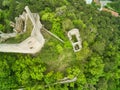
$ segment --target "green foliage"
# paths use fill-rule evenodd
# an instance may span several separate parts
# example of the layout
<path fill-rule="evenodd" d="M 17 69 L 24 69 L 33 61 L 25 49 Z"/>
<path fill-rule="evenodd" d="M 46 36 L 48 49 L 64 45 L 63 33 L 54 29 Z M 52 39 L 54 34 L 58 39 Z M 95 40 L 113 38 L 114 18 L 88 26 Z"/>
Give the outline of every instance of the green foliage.
<path fill-rule="evenodd" d="M 4 29 L 4 27 L 1 23 L 0 25 L 0 31 L 3 31 Z"/>
<path fill-rule="evenodd" d="M 18 82 L 21 86 L 23 86 L 30 85 L 28 86 L 33 85 L 35 84 L 33 84 L 34 82 L 35 81 L 41 81 L 44 75 L 43 76 L 43 71 L 44 73 L 46 69 L 44 65 L 45 64 L 42 64 L 41 60 L 38 58 L 36 58 L 32 59 L 31 57 L 27 56 L 25 58 L 21 56 L 20 56 L 18 60 L 16 60 L 12 66 L 12 69 L 14 73 L 15 71 L 15 76 Z"/>
<path fill-rule="evenodd" d="M 101 57 L 98 55 L 93 54 L 91 58 L 89 59 L 88 60 L 85 67 L 87 68 L 85 69 L 87 69 L 85 73 L 88 73 L 86 75 L 88 83 L 93 84 L 91 85 L 96 85 L 96 84 L 99 80 L 100 77 L 104 75 L 103 74 L 104 65 Z"/>
<path fill-rule="evenodd" d="M 42 17 L 41 19 L 47 21 L 51 21 L 52 23 L 52 19 L 53 20 L 55 16 L 54 13 L 45 13 Z"/>
<path fill-rule="evenodd" d="M 114 1 L 112 2 L 114 3 L 109 3 L 108 6 L 110 7 L 119 13 L 120 13 L 120 0 L 116 0 Z"/>
<path fill-rule="evenodd" d="M 63 49 L 61 45 L 57 44 L 59 45 L 56 46 L 58 53 L 63 53 Z"/>
<path fill-rule="evenodd" d="M 9 6 L 10 5 L 10 1 L 8 0 L 4 0 L 2 3 L 3 6 Z"/>
<path fill-rule="evenodd" d="M 102 42 L 97 41 L 99 42 L 94 42 L 93 47 L 92 45 L 93 51 L 99 52 L 97 53 L 102 54 L 105 48 L 105 44 L 106 43 Z"/>
<path fill-rule="evenodd" d="M 64 21 L 63 19 L 62 26 L 63 30 L 66 30 L 67 31 L 73 28 L 74 28 L 73 22 L 69 19 L 65 19 Z"/>
<path fill-rule="evenodd" d="M 66 42 L 64 44 L 60 42 L 56 39 L 51 36 L 43 30 L 42 32 L 46 40 L 45 46 L 42 48 L 41 52 L 34 55 L 15 54 L 5 53 L 0 53 L 0 89 L 3 90 L 17 89 L 22 87 L 27 90 L 96 90 L 94 89 L 101 90 L 119 90 L 120 86 L 120 46 L 120 24 L 119 26 L 120 21 L 120 17 L 114 17 L 109 13 L 101 11 L 96 10 L 98 6 L 94 3 L 90 5 L 86 5 L 84 0 L 1 0 L 0 7 L 0 31 L 7 32 L 11 32 L 12 30 L 9 25 L 10 21 L 14 21 L 14 18 L 20 14 L 21 14 L 27 4 L 32 12 L 38 12 L 41 17 L 41 21 L 45 28 L 46 28 L 50 31 L 58 36 Z M 74 28 L 78 28 L 80 32 L 80 37 L 82 41 L 82 49 L 78 52 L 74 52 L 71 44 L 67 36 L 68 31 Z M 28 24 L 31 25 L 27 27 L 27 32 L 23 35 L 18 36 L 15 38 L 8 39 L 5 43 L 15 43 L 16 41 L 20 42 L 21 41 L 30 35 L 32 28 L 31 21 L 30 23 L 28 19 Z M 64 77 L 68 77 L 70 80 L 77 76 L 77 80 L 75 82 L 63 84 L 54 84 L 57 82 L 64 78 Z M 108 6 L 113 8 L 115 11 L 119 12 L 119 0 L 113 0 L 114 2 L 109 4 Z"/>
<path fill-rule="evenodd" d="M 74 20 L 73 22 L 76 27 L 77 28 L 82 29 L 86 28 L 86 26 L 83 22 L 82 20 Z"/>
<path fill-rule="evenodd" d="M 89 56 L 91 55 L 91 51 L 89 47 L 88 48 L 88 44 L 85 40 L 83 43 L 83 47 L 84 46 L 81 51 L 76 53 L 76 59 L 79 60 L 84 60 Z"/>

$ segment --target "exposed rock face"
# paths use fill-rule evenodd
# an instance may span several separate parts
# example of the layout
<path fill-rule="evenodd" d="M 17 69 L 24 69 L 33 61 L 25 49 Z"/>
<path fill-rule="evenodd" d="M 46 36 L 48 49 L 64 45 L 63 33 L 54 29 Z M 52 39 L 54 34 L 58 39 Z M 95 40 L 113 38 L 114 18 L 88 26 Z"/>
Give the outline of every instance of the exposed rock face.
<path fill-rule="evenodd" d="M 5 33 L 1 33 L 0 36 L 0 42 L 2 42 L 8 39 L 9 38 L 16 37 L 17 33 L 11 33 L 7 34 Z"/>
<path fill-rule="evenodd" d="M 16 37 L 17 34 L 23 34 L 26 30 L 26 24 L 28 17 L 26 12 L 22 12 L 24 13 L 18 17 L 15 18 L 16 23 L 15 21 L 15 23 L 11 21 L 10 24 L 10 26 L 14 27 L 13 28 L 14 33 L 13 31 L 13 33 L 6 33 L 0 32 L 0 42 L 2 42 L 10 38 L 15 37 Z"/>
<path fill-rule="evenodd" d="M 21 17 L 17 17 L 15 18 L 16 22 L 15 27 L 15 31 L 18 33 L 23 32 L 24 28 L 24 22 Z"/>
<path fill-rule="evenodd" d="M 28 7 L 28 6 L 25 7 L 26 13 L 23 13 L 23 14 L 16 18 L 16 23 L 14 24 L 13 22 L 12 25 L 13 26 L 16 33 L 20 33 L 26 31 L 26 20 L 29 18 L 31 21 L 33 25 L 33 28 L 30 36 L 25 40 L 18 44 L 0 44 L 0 52 L 8 52 L 21 53 L 25 53 L 34 54 L 40 51 L 43 46 L 44 46 L 45 40 L 43 36 L 40 31 L 42 29 L 42 25 L 40 21 L 38 20 L 40 19 L 38 14 L 36 13 L 32 14 Z M 8 35 L 7 33 L 6 37 Z M 5 36 L 4 34 L 3 37 Z"/>
<path fill-rule="evenodd" d="M 17 33 L 22 33 L 26 31 L 26 24 L 28 17 L 26 12 L 22 12 L 24 13 L 21 15 L 18 16 L 20 17 L 15 17 L 15 21 L 17 21 L 15 23 L 11 22 L 11 26 L 15 29 L 12 29 Z"/>

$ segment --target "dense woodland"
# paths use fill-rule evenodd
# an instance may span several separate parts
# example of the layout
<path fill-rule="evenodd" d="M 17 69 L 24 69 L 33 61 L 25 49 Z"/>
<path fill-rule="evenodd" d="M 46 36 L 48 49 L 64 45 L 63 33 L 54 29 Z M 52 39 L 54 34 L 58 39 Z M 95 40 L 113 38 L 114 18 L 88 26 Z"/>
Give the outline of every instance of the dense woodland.
<path fill-rule="evenodd" d="M 7 33 L 12 32 L 12 28 L 10 26 L 10 21 L 15 21 L 14 18 L 23 12 L 26 5 L 28 5 L 31 11 L 39 14 L 41 18 L 40 19 L 45 28 L 58 36 L 66 42 L 62 43 L 47 33 L 42 31 L 46 39 L 46 43 L 40 52 L 35 55 L 22 54 L 8 53 L 0 53 L 0 90 L 14 90 L 19 88 L 23 88 L 26 90 L 120 90 L 120 17 L 115 17 L 110 14 L 112 13 L 100 11 L 98 9 L 100 6 L 93 3 L 87 6 L 84 0 L 0 0 L 0 30 Z M 72 49 L 72 46 L 67 36 L 68 31 L 74 28 L 79 28 L 80 34 L 82 41 L 82 47 L 81 51 L 74 53 Z M 58 82 L 65 77 L 72 79 L 77 76 L 77 81 L 71 83 L 59 84 L 54 83 Z M 119 0 L 113 0 L 118 4 Z M 116 11 L 120 12 L 119 8 L 117 7 Z M 23 38 L 19 36 L 15 38 Z M 113 8 L 119 5 L 114 5 Z M 112 6 L 114 4 L 111 4 L 111 8 Z"/>
<path fill-rule="evenodd" d="M 120 0 L 111 0 L 112 2 L 113 3 L 109 3 L 107 6 L 111 9 L 119 13 L 120 15 Z"/>

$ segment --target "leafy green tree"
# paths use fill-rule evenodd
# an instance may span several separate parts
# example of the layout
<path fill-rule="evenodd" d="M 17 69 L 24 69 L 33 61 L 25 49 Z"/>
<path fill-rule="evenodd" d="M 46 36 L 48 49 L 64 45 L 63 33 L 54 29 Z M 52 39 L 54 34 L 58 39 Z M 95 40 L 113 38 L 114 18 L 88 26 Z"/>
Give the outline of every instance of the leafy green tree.
<path fill-rule="evenodd" d="M 20 85 L 25 87 L 26 86 L 30 86 L 34 85 L 35 81 L 41 81 L 43 79 L 44 75 L 43 73 L 44 73 L 46 69 L 44 65 L 39 58 L 34 58 L 32 59 L 31 57 L 27 56 L 25 58 L 22 56 L 17 56 L 19 57 L 18 60 L 16 60 L 12 66 L 12 69 L 14 73 L 15 71 L 15 76 L 18 82 L 19 85 L 20 83 Z"/>
<path fill-rule="evenodd" d="M 94 85 L 98 82 L 100 77 L 103 76 L 104 64 L 102 59 L 103 58 L 96 54 L 93 54 L 90 58 L 89 60 L 88 58 L 88 64 L 86 64 L 86 72 L 87 74 L 86 75 L 88 83 L 90 83 L 90 84 Z"/>
<path fill-rule="evenodd" d="M 97 90 L 108 90 L 108 86 L 107 81 L 105 78 L 100 78 L 97 84 L 96 85 Z"/>
<path fill-rule="evenodd" d="M 65 19 L 62 23 L 62 26 L 63 30 L 69 31 L 70 29 L 74 28 L 73 22 L 69 19 Z"/>

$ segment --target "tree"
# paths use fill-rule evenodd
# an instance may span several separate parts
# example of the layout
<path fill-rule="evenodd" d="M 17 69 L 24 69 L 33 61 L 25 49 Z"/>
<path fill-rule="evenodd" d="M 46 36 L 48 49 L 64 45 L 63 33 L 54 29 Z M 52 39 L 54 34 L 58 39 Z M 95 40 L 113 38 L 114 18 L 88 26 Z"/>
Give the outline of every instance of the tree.
<path fill-rule="evenodd" d="M 93 53 L 95 54 L 92 54 L 90 58 L 88 60 L 88 64 L 86 64 L 86 68 L 85 73 L 88 73 L 86 74 L 87 80 L 87 82 L 93 85 L 94 85 L 98 82 L 100 77 L 103 76 L 103 71 L 104 73 L 103 69 L 104 71 L 104 64 L 102 60 L 102 57 L 97 54 Z"/>
<path fill-rule="evenodd" d="M 20 55 L 17 56 L 20 57 L 16 60 L 12 66 L 12 71 L 13 71 L 15 75 L 15 79 L 16 78 L 19 85 L 21 86 L 28 87 L 28 86 L 30 87 L 34 86 L 37 82 L 37 81 L 41 81 L 43 79 L 44 75 L 43 73 L 44 73 L 46 69 L 44 63 L 43 64 L 39 58 L 33 58 L 33 59 L 29 56 L 24 57 Z"/>

